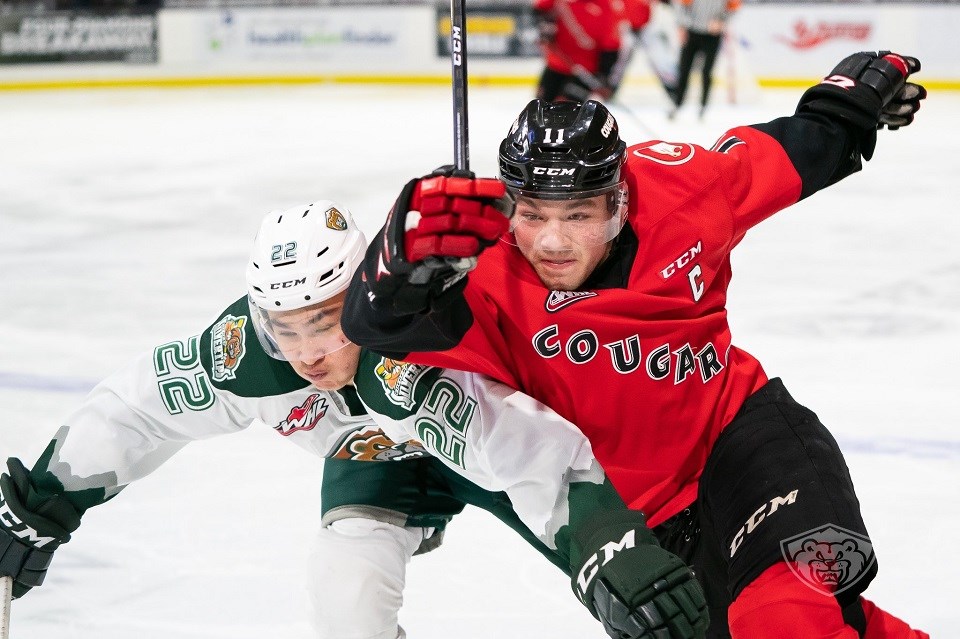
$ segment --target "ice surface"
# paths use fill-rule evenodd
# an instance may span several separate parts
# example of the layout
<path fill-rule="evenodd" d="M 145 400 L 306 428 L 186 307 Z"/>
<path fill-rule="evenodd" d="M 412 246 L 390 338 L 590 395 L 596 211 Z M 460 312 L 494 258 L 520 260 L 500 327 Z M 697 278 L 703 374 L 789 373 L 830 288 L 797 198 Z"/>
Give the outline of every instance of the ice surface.
<path fill-rule="evenodd" d="M 162 341 L 196 333 L 243 290 L 244 259 L 263 213 L 325 197 L 343 201 L 372 236 L 405 180 L 452 160 L 450 90 L 437 88 L 265 87 L 253 88 L 0 93 L 0 385 L 0 455 L 33 460 L 88 387 L 138 353 Z M 959 616 L 956 492 L 960 484 L 960 390 L 957 349 L 960 332 L 960 164 L 959 95 L 933 94 L 909 130 L 881 133 L 879 151 L 865 171 L 756 227 L 735 252 L 730 308 L 736 343 L 752 352 L 834 431 L 846 452 L 882 569 L 868 593 L 878 603 L 937 636 L 954 636 Z M 241 434 L 193 444 L 151 476 L 89 514 L 72 542 L 59 550 L 46 584 L 12 606 L 14 639 L 308 638 L 303 560 L 319 519 L 321 463 L 262 428 Z M 552 639 L 606 636 L 572 597 L 565 578 L 490 516 L 472 509 L 452 522 L 443 549 L 413 560 L 401 619 L 411 639 L 513 637 Z M 715 105 L 702 124 L 688 111 L 670 123 L 658 98 L 624 96 L 632 110 L 615 109 L 628 140 L 647 138 L 640 122 L 663 139 L 708 145 L 730 125 L 760 121 L 790 112 L 800 92 L 768 93 L 756 105 Z M 479 88 L 470 90 L 471 166 L 482 175 L 494 173 L 496 147 L 531 90 Z"/>

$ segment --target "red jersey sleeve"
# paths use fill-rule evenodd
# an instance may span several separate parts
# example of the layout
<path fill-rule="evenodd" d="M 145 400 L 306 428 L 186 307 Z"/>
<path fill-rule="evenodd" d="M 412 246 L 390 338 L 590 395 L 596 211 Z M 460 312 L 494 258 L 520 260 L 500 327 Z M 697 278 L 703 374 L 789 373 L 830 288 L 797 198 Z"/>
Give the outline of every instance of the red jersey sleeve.
<path fill-rule="evenodd" d="M 730 131 L 716 142 L 709 152 L 720 173 L 720 182 L 730 206 L 733 218 L 733 233 L 731 248 L 742 239 L 747 230 L 777 212 L 797 202 L 801 196 L 802 180 L 783 147 L 774 139 L 759 130 L 748 127 L 740 127 Z"/>

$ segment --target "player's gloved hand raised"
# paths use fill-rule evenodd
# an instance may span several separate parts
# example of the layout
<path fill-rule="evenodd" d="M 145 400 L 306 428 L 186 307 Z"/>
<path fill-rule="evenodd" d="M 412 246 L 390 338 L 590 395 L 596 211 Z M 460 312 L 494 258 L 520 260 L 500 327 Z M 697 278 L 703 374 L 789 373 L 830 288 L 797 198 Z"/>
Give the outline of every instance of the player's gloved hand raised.
<path fill-rule="evenodd" d="M 477 178 L 471 173 L 457 172 L 451 167 L 442 167 L 431 174 L 407 183 L 394 205 L 384 226 L 367 252 L 363 268 L 363 277 L 371 304 L 376 308 L 387 309 L 398 315 L 413 314 L 444 306 L 465 287 L 465 275 L 475 267 L 477 257 L 483 249 L 493 244 L 508 229 L 513 203 L 500 180 Z"/>
<path fill-rule="evenodd" d="M 660 547 L 652 532 L 646 527 L 644 515 L 638 511 L 620 511 L 603 515 L 603 521 L 592 522 L 575 533 L 575 545 L 581 552 L 580 568 L 574 571 L 572 582 L 574 591 L 595 617 L 599 619 L 610 636 L 619 639 L 693 639 L 704 637 L 709 623 L 706 601 L 702 589 L 688 566 L 678 557 Z"/>
<path fill-rule="evenodd" d="M 28 471 L 17 458 L 9 458 L 7 464 L 9 473 L 0 474 L 0 576 L 13 576 L 13 597 L 18 598 L 27 592 L 30 588 L 41 585 L 55 550 L 70 539 L 70 534 L 79 526 L 80 517 L 73 505 L 61 495 L 43 496 L 31 484 Z"/>
<path fill-rule="evenodd" d="M 923 86 L 906 81 L 910 76 L 920 70 L 921 66 L 918 59 L 885 51 L 856 53 L 842 60 L 824 80 L 804 93 L 798 106 L 797 112 L 815 112 L 838 118 L 865 132 L 861 141 L 861 153 L 867 161 L 872 157 L 876 142 L 876 129 L 886 126 L 892 130 L 909 125 L 927 93 Z"/>

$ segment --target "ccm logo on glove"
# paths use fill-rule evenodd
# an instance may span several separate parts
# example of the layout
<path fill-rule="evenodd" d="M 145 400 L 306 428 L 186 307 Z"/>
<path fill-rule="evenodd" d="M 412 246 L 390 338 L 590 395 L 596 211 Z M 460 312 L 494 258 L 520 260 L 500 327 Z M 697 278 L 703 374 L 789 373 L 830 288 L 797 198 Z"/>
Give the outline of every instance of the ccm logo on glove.
<path fill-rule="evenodd" d="M 636 547 L 635 530 L 631 529 L 626 532 L 619 542 L 612 541 L 605 544 L 592 556 L 584 563 L 577 577 L 578 595 L 581 601 L 585 601 L 586 592 L 591 582 L 596 576 L 600 567 L 610 562 L 617 553 Z"/>
<path fill-rule="evenodd" d="M 37 548 L 41 548 L 50 542 L 58 541 L 53 537 L 46 537 L 41 535 L 35 530 L 18 518 L 10 509 L 7 504 L 7 500 L 3 494 L 2 487 L 0 487 L 0 519 L 8 530 L 18 537 L 27 541 L 33 546 Z"/>

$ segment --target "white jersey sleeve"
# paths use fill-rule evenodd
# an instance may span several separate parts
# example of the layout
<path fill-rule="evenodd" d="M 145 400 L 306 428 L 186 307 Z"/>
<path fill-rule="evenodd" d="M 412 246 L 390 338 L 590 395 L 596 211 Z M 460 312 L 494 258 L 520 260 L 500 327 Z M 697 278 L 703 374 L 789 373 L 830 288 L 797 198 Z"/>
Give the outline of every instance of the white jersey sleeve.
<path fill-rule="evenodd" d="M 479 374 L 439 369 L 382 358 L 371 353 L 362 358 L 357 380 L 358 393 L 382 431 L 393 440 L 414 439 L 456 472 L 485 490 L 506 493 L 522 522 L 550 548 L 557 549 L 557 533 L 573 519 L 596 507 L 625 508 L 594 456 L 589 442 L 579 429 L 539 401 Z"/>
<path fill-rule="evenodd" d="M 262 350 L 249 320 L 245 297 L 228 307 L 212 325 L 198 335 L 161 344 L 98 384 L 81 405 L 66 419 L 31 471 L 31 480 L 39 487 L 53 493 L 65 493 L 81 512 L 111 498 L 127 485 L 151 473 L 191 441 L 237 432 L 255 423 L 269 426 L 280 436 L 321 457 L 388 459 L 401 453 L 378 430 L 354 394 L 320 391 L 298 375 L 288 363 L 271 358 Z M 377 455 L 364 454 L 363 444 L 374 439 L 377 444 Z M 409 454 L 409 444 L 401 451 Z"/>

